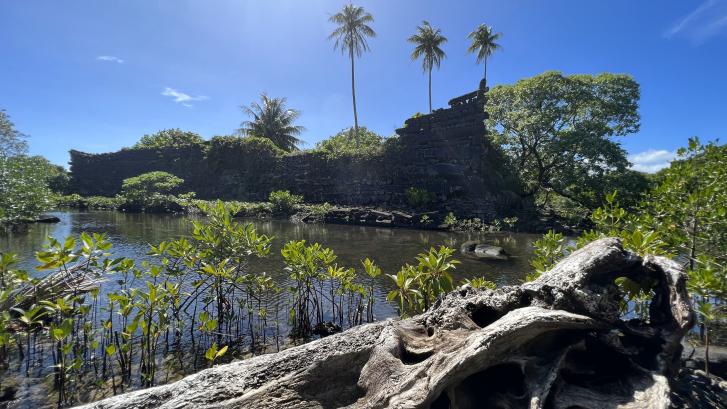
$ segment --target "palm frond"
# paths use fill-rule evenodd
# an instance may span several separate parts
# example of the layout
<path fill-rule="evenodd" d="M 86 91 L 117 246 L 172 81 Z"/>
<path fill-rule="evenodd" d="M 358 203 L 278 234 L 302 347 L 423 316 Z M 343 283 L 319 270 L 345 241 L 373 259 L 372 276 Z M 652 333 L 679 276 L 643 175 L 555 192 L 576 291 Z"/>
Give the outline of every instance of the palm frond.
<path fill-rule="evenodd" d="M 468 52 L 476 54 L 476 58 L 478 63 L 490 56 L 495 51 L 502 49 L 501 45 L 496 42 L 501 38 L 502 33 L 495 33 L 491 27 L 485 24 L 481 24 L 476 30 L 468 34 L 467 38 L 471 40 L 471 44 L 468 48 Z"/>
<path fill-rule="evenodd" d="M 328 40 L 335 40 L 334 45 L 335 50 L 340 49 L 342 53 L 348 52 L 349 54 L 359 56 L 364 52 L 369 51 L 367 38 L 376 36 L 375 31 L 367 24 L 374 21 L 373 16 L 367 12 L 362 7 L 349 4 L 344 7 L 341 11 L 331 16 L 328 21 L 337 25 L 336 29 L 328 36 Z"/>
<path fill-rule="evenodd" d="M 286 107 L 287 98 L 272 98 L 263 92 L 260 97 L 261 103 L 253 102 L 250 105 L 241 107 L 244 113 L 252 119 L 241 123 L 241 128 L 238 130 L 242 135 L 260 137 L 269 139 L 279 147 L 287 151 L 297 150 L 299 146 L 303 141 L 297 138 L 305 129 L 303 126 L 293 124 L 300 117 L 300 112 Z"/>
<path fill-rule="evenodd" d="M 445 53 L 440 47 L 447 42 L 447 38 L 442 35 L 440 29 L 434 29 L 428 21 L 423 21 L 421 25 L 417 27 L 417 32 L 413 35 L 409 37 L 407 41 L 415 45 L 415 47 L 411 54 L 411 59 L 416 60 L 423 56 L 422 67 L 425 72 L 434 67 L 439 67 L 442 60 L 447 57 Z"/>

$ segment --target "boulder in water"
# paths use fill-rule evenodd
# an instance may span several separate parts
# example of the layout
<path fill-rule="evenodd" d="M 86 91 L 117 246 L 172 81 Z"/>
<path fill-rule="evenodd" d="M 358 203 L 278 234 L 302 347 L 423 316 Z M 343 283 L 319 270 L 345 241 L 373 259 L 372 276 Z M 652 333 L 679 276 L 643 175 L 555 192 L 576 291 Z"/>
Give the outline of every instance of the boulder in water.
<path fill-rule="evenodd" d="M 474 241 L 467 241 L 461 245 L 460 250 L 463 255 L 471 258 L 475 258 L 485 260 L 508 260 L 509 256 L 502 247 L 482 243 Z"/>

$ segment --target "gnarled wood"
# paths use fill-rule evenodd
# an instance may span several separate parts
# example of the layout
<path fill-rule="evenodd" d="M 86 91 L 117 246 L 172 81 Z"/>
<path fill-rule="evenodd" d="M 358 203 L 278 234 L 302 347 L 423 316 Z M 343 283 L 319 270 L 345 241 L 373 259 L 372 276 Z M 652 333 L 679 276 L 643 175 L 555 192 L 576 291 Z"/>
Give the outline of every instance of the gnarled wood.
<path fill-rule="evenodd" d="M 661 257 L 642 258 L 623 249 L 618 239 L 601 239 L 575 252 L 534 282 L 492 290 L 475 290 L 466 286 L 440 299 L 428 312 L 405 320 L 390 320 L 362 326 L 285 351 L 212 368 L 167 385 L 118 396 L 85 406 L 89 408 L 282 408 L 496 408 L 668 408 L 670 404 L 669 378 L 678 370 L 681 339 L 690 328 L 694 318 L 686 293 L 684 272 L 676 263 Z M 613 279 L 623 276 L 638 279 L 648 276 L 657 282 L 648 322 L 622 319 L 619 307 L 622 297 Z"/>

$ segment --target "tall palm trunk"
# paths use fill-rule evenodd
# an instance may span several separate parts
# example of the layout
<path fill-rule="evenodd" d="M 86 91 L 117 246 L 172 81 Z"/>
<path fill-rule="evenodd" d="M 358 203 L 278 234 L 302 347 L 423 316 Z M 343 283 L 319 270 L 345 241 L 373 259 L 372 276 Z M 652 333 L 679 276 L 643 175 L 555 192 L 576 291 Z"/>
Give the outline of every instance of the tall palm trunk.
<path fill-rule="evenodd" d="M 428 71 L 429 79 L 429 112 L 432 113 L 432 67 L 430 66 Z"/>
<path fill-rule="evenodd" d="M 487 60 L 489 53 L 489 47 L 487 47 L 485 56 L 484 61 L 484 74 L 485 86 L 487 86 Z"/>
<path fill-rule="evenodd" d="M 356 106 L 355 85 L 355 78 L 354 59 L 354 55 L 352 51 L 350 52 L 351 64 L 351 77 L 352 95 L 354 118 L 354 135 L 357 149 L 359 148 L 358 127 L 357 110 Z"/>

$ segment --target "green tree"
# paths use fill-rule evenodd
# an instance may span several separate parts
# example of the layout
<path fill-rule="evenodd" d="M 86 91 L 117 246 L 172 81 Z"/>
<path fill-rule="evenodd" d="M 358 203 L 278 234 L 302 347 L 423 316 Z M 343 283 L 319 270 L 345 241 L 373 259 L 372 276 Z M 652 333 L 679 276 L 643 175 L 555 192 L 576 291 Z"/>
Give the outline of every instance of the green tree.
<path fill-rule="evenodd" d="M 442 60 L 447 56 L 441 48 L 441 45 L 447 42 L 447 38 L 442 35 L 440 29 L 434 29 L 428 21 L 423 21 L 422 25 L 418 26 L 416 34 L 408 38 L 408 42 L 415 44 L 415 47 L 411 54 L 411 59 L 416 60 L 422 56 L 422 67 L 424 71 L 428 73 L 428 79 L 429 111 L 432 112 L 432 68 L 435 67 L 439 68 Z"/>
<path fill-rule="evenodd" d="M 204 143 L 204 141 L 202 137 L 196 133 L 187 131 L 183 131 L 177 128 L 162 130 L 150 135 L 144 135 L 131 149 L 164 148 L 174 148 L 187 146 Z"/>
<path fill-rule="evenodd" d="M 296 206 L 303 202 L 303 196 L 291 194 L 288 190 L 279 190 L 273 191 L 269 194 L 269 201 L 271 204 L 274 212 L 280 214 L 290 214 L 294 213 Z"/>
<path fill-rule="evenodd" d="M 502 34 L 500 33 L 495 33 L 491 27 L 485 24 L 481 24 L 478 28 L 469 34 L 467 38 L 471 40 L 471 44 L 468 49 L 468 52 L 472 53 L 476 53 L 477 62 L 484 62 L 484 78 L 486 84 L 487 68 L 487 59 L 491 56 L 493 52 L 501 49 L 502 47 L 496 42 L 501 38 Z"/>
<path fill-rule="evenodd" d="M 184 180 L 169 173 L 161 171 L 154 171 L 139 175 L 135 177 L 124 179 L 122 183 L 122 189 L 121 194 L 126 197 L 132 199 L 143 198 L 149 195 L 158 194 L 172 194 L 181 186 Z"/>
<path fill-rule="evenodd" d="M 266 93 L 261 93 L 261 103 L 254 102 L 247 106 L 242 107 L 243 110 L 252 120 L 243 122 L 239 131 L 243 135 L 269 139 L 277 146 L 286 151 L 292 151 L 297 150 L 302 141 L 296 137 L 306 129 L 302 126 L 294 125 L 295 121 L 299 118 L 301 112 L 286 107 L 286 98 L 269 98 Z"/>
<path fill-rule="evenodd" d="M 18 131 L 4 110 L 0 110 L 0 224 L 4 222 L 36 218 L 38 214 L 48 209 L 51 205 L 52 194 L 48 184 L 61 184 L 65 170 L 60 167 L 53 165 L 46 159 L 40 156 L 27 156 L 27 148 L 26 135 Z"/>
<path fill-rule="evenodd" d="M 52 194 L 48 186 L 49 170 L 51 166 L 47 160 L 39 156 L 30 157 L 23 155 L 8 157 L 0 156 L 0 222 L 5 221 L 19 220 L 36 218 L 40 213 L 52 206 Z"/>
<path fill-rule="evenodd" d="M 704 255 L 715 259 L 720 263 L 727 263 L 727 145 L 720 146 L 714 142 L 703 144 L 696 138 L 691 138 L 687 147 L 678 150 L 678 158 L 659 175 L 660 183 L 651 193 L 646 201 L 650 213 L 660 225 L 668 226 L 670 242 L 675 251 L 688 256 L 690 268 L 694 269 L 699 257 Z"/>
<path fill-rule="evenodd" d="M 353 128 L 344 129 L 331 137 L 316 144 L 316 149 L 332 156 L 352 155 L 363 154 L 372 154 L 380 152 L 383 149 L 386 138 L 369 130 L 365 127 L 360 127 L 358 134 L 358 138 L 355 138 Z"/>
<path fill-rule="evenodd" d="M 687 286 L 699 321 L 700 337 L 705 346 L 705 356 L 709 353 L 709 328 L 711 324 L 724 319 L 727 294 L 727 146 L 711 142 L 703 145 L 697 138 L 691 138 L 688 147 L 678 150 L 678 159 L 656 176 L 656 185 L 639 207 L 629 212 L 616 201 L 616 192 L 607 195 L 603 206 L 593 211 L 591 218 L 593 229 L 585 232 L 578 238 L 576 246 L 566 245 L 564 236 L 551 232 L 535 243 L 535 258 L 530 262 L 535 271 L 527 276 L 527 280 L 534 279 L 576 248 L 603 237 L 620 237 L 624 247 L 641 255 L 669 255 L 683 265 L 688 275 Z M 624 311 L 632 305 L 640 316 L 645 317 L 652 294 L 653 280 L 638 282 L 622 277 L 615 282 L 622 290 Z"/>
<path fill-rule="evenodd" d="M 583 75 L 564 76 L 560 73 L 551 71 L 520 81 L 513 85 L 498 86 L 489 91 L 486 110 L 489 114 L 488 125 L 494 140 L 499 144 L 523 182 L 524 197 L 543 192 L 553 192 L 585 206 L 590 206 L 588 192 L 601 188 L 605 176 L 618 172 L 624 172 L 629 164 L 624 150 L 613 138 L 638 131 L 640 118 L 638 113 L 639 85 L 630 76 L 617 74 Z"/>
<path fill-rule="evenodd" d="M 153 171 L 129 178 L 123 180 L 120 195 L 124 201 L 121 206 L 122 209 L 133 211 L 145 211 L 149 209 L 156 209 L 163 208 L 167 211 L 178 211 L 180 206 L 175 199 L 178 199 L 174 195 L 178 193 L 180 188 L 183 184 L 184 180 L 176 176 L 166 172 L 160 171 Z M 190 192 L 178 197 L 187 199 L 192 198 L 195 194 Z"/>
<path fill-rule="evenodd" d="M 351 83 L 353 107 L 354 119 L 354 133 L 358 141 L 358 121 L 356 105 L 354 57 L 360 57 L 363 52 L 370 50 L 367 41 L 367 37 L 375 37 L 376 33 L 368 24 L 374 21 L 373 16 L 361 7 L 350 4 L 345 6 L 342 10 L 329 18 L 330 22 L 336 24 L 337 28 L 329 35 L 329 40 L 335 40 L 334 49 L 340 49 L 343 54 L 348 53 L 351 63 Z"/>
<path fill-rule="evenodd" d="M 4 109 L 0 109 L 0 157 L 14 156 L 24 154 L 27 152 L 27 143 L 25 140 L 26 136 L 17 130 Z"/>

